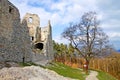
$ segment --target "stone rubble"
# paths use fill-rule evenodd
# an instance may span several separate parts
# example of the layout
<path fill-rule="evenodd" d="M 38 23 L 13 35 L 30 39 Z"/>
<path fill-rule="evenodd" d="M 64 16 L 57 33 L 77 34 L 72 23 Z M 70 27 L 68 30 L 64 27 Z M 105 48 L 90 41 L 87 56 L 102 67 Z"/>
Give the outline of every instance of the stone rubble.
<path fill-rule="evenodd" d="M 55 72 L 50 70 L 41 68 L 42 67 L 34 66 L 30 66 L 28 67 L 16 67 L 6 68 L 2 68 L 0 71 L 0 80 L 72 80 L 74 79 L 67 78 L 59 75 Z"/>

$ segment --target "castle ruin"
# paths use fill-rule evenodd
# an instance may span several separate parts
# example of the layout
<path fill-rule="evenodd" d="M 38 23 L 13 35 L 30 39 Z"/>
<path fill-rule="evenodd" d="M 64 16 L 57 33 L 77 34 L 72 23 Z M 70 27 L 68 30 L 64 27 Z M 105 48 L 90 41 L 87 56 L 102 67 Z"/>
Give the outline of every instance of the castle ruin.
<path fill-rule="evenodd" d="M 52 41 L 52 35 L 51 31 L 52 33 L 50 21 L 49 20 L 47 26 L 43 27 L 40 27 L 40 19 L 38 15 L 36 14 L 26 13 L 26 14 L 23 19 L 24 20 L 28 23 L 27 24 L 29 31 L 30 39 L 32 44 L 32 48 L 33 52 L 34 52 L 33 57 L 36 57 L 32 59 L 36 61 L 37 60 L 41 60 L 45 59 L 50 60 L 53 58 L 52 54 L 53 56 L 52 50 L 53 52 Z"/>
<path fill-rule="evenodd" d="M 52 46 L 52 41 L 51 26 L 50 21 L 48 21 L 48 25 L 45 27 L 40 27 L 40 21 L 38 15 L 34 14 L 27 13 L 21 22 L 20 18 L 20 14 L 18 9 L 11 3 L 7 0 L 0 0 L 0 61 L 16 61 L 14 62 L 32 61 L 34 62 L 44 60 L 52 60 L 53 56 L 52 51 L 53 47 Z"/>

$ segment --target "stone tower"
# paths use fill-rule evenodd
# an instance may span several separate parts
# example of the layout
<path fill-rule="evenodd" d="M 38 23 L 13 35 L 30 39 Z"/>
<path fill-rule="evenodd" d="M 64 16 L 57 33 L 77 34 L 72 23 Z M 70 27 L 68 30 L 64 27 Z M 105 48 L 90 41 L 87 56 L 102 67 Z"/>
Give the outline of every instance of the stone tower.
<path fill-rule="evenodd" d="M 39 28 L 40 24 L 40 20 L 38 15 L 34 14 L 32 14 L 26 13 L 26 16 L 23 18 L 26 20 L 28 28 L 29 28 L 29 34 L 33 43 L 34 42 L 37 40 L 36 34 L 38 34 L 37 29 Z M 40 30 L 39 29 L 39 31 L 40 31 Z"/>
<path fill-rule="evenodd" d="M 24 20 L 27 22 L 27 25 L 29 29 L 29 34 L 31 38 L 31 42 L 33 47 L 32 50 L 33 48 L 33 60 L 34 62 L 38 61 L 51 60 L 53 59 L 53 54 L 52 50 L 53 52 L 52 37 L 52 33 L 50 21 L 48 21 L 48 25 L 44 27 L 40 27 L 40 19 L 38 15 L 36 14 L 26 13 L 26 14 L 23 19 Z"/>

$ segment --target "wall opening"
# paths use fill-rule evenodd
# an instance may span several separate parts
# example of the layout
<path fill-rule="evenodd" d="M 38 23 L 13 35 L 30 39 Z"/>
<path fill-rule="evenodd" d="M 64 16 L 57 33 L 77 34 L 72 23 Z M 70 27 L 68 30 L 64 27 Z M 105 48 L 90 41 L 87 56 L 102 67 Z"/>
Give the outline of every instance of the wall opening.
<path fill-rule="evenodd" d="M 30 40 L 33 41 L 34 39 L 33 35 L 32 37 L 31 35 Z"/>
<path fill-rule="evenodd" d="M 32 23 L 33 21 L 32 17 L 29 17 L 28 21 L 30 22 L 28 23 Z"/>
<path fill-rule="evenodd" d="M 35 49 L 39 49 L 42 50 L 44 45 L 42 44 L 44 43 L 39 43 L 35 44 Z"/>
<path fill-rule="evenodd" d="M 13 9 L 10 5 L 9 8 L 9 13 L 12 13 Z"/>
<path fill-rule="evenodd" d="M 34 37 L 32 36 L 31 38 L 33 42 L 34 38 Z"/>

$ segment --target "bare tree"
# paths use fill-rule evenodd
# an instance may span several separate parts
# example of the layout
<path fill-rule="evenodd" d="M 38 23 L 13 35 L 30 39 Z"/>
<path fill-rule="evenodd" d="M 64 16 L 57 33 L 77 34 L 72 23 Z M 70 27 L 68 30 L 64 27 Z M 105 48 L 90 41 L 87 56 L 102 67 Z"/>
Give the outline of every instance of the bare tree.
<path fill-rule="evenodd" d="M 77 50 L 80 55 L 84 58 L 86 62 L 85 61 L 86 67 L 86 71 L 88 71 L 88 67 L 89 65 L 90 59 L 96 56 L 101 55 L 108 45 L 108 37 L 102 30 L 99 26 L 99 21 L 97 20 L 97 16 L 96 12 L 87 12 L 89 13 L 85 13 L 81 18 L 78 24 L 70 24 L 70 26 L 64 30 L 64 33 L 63 31 L 62 36 L 68 40 L 69 40 L 73 47 L 73 48 Z"/>

